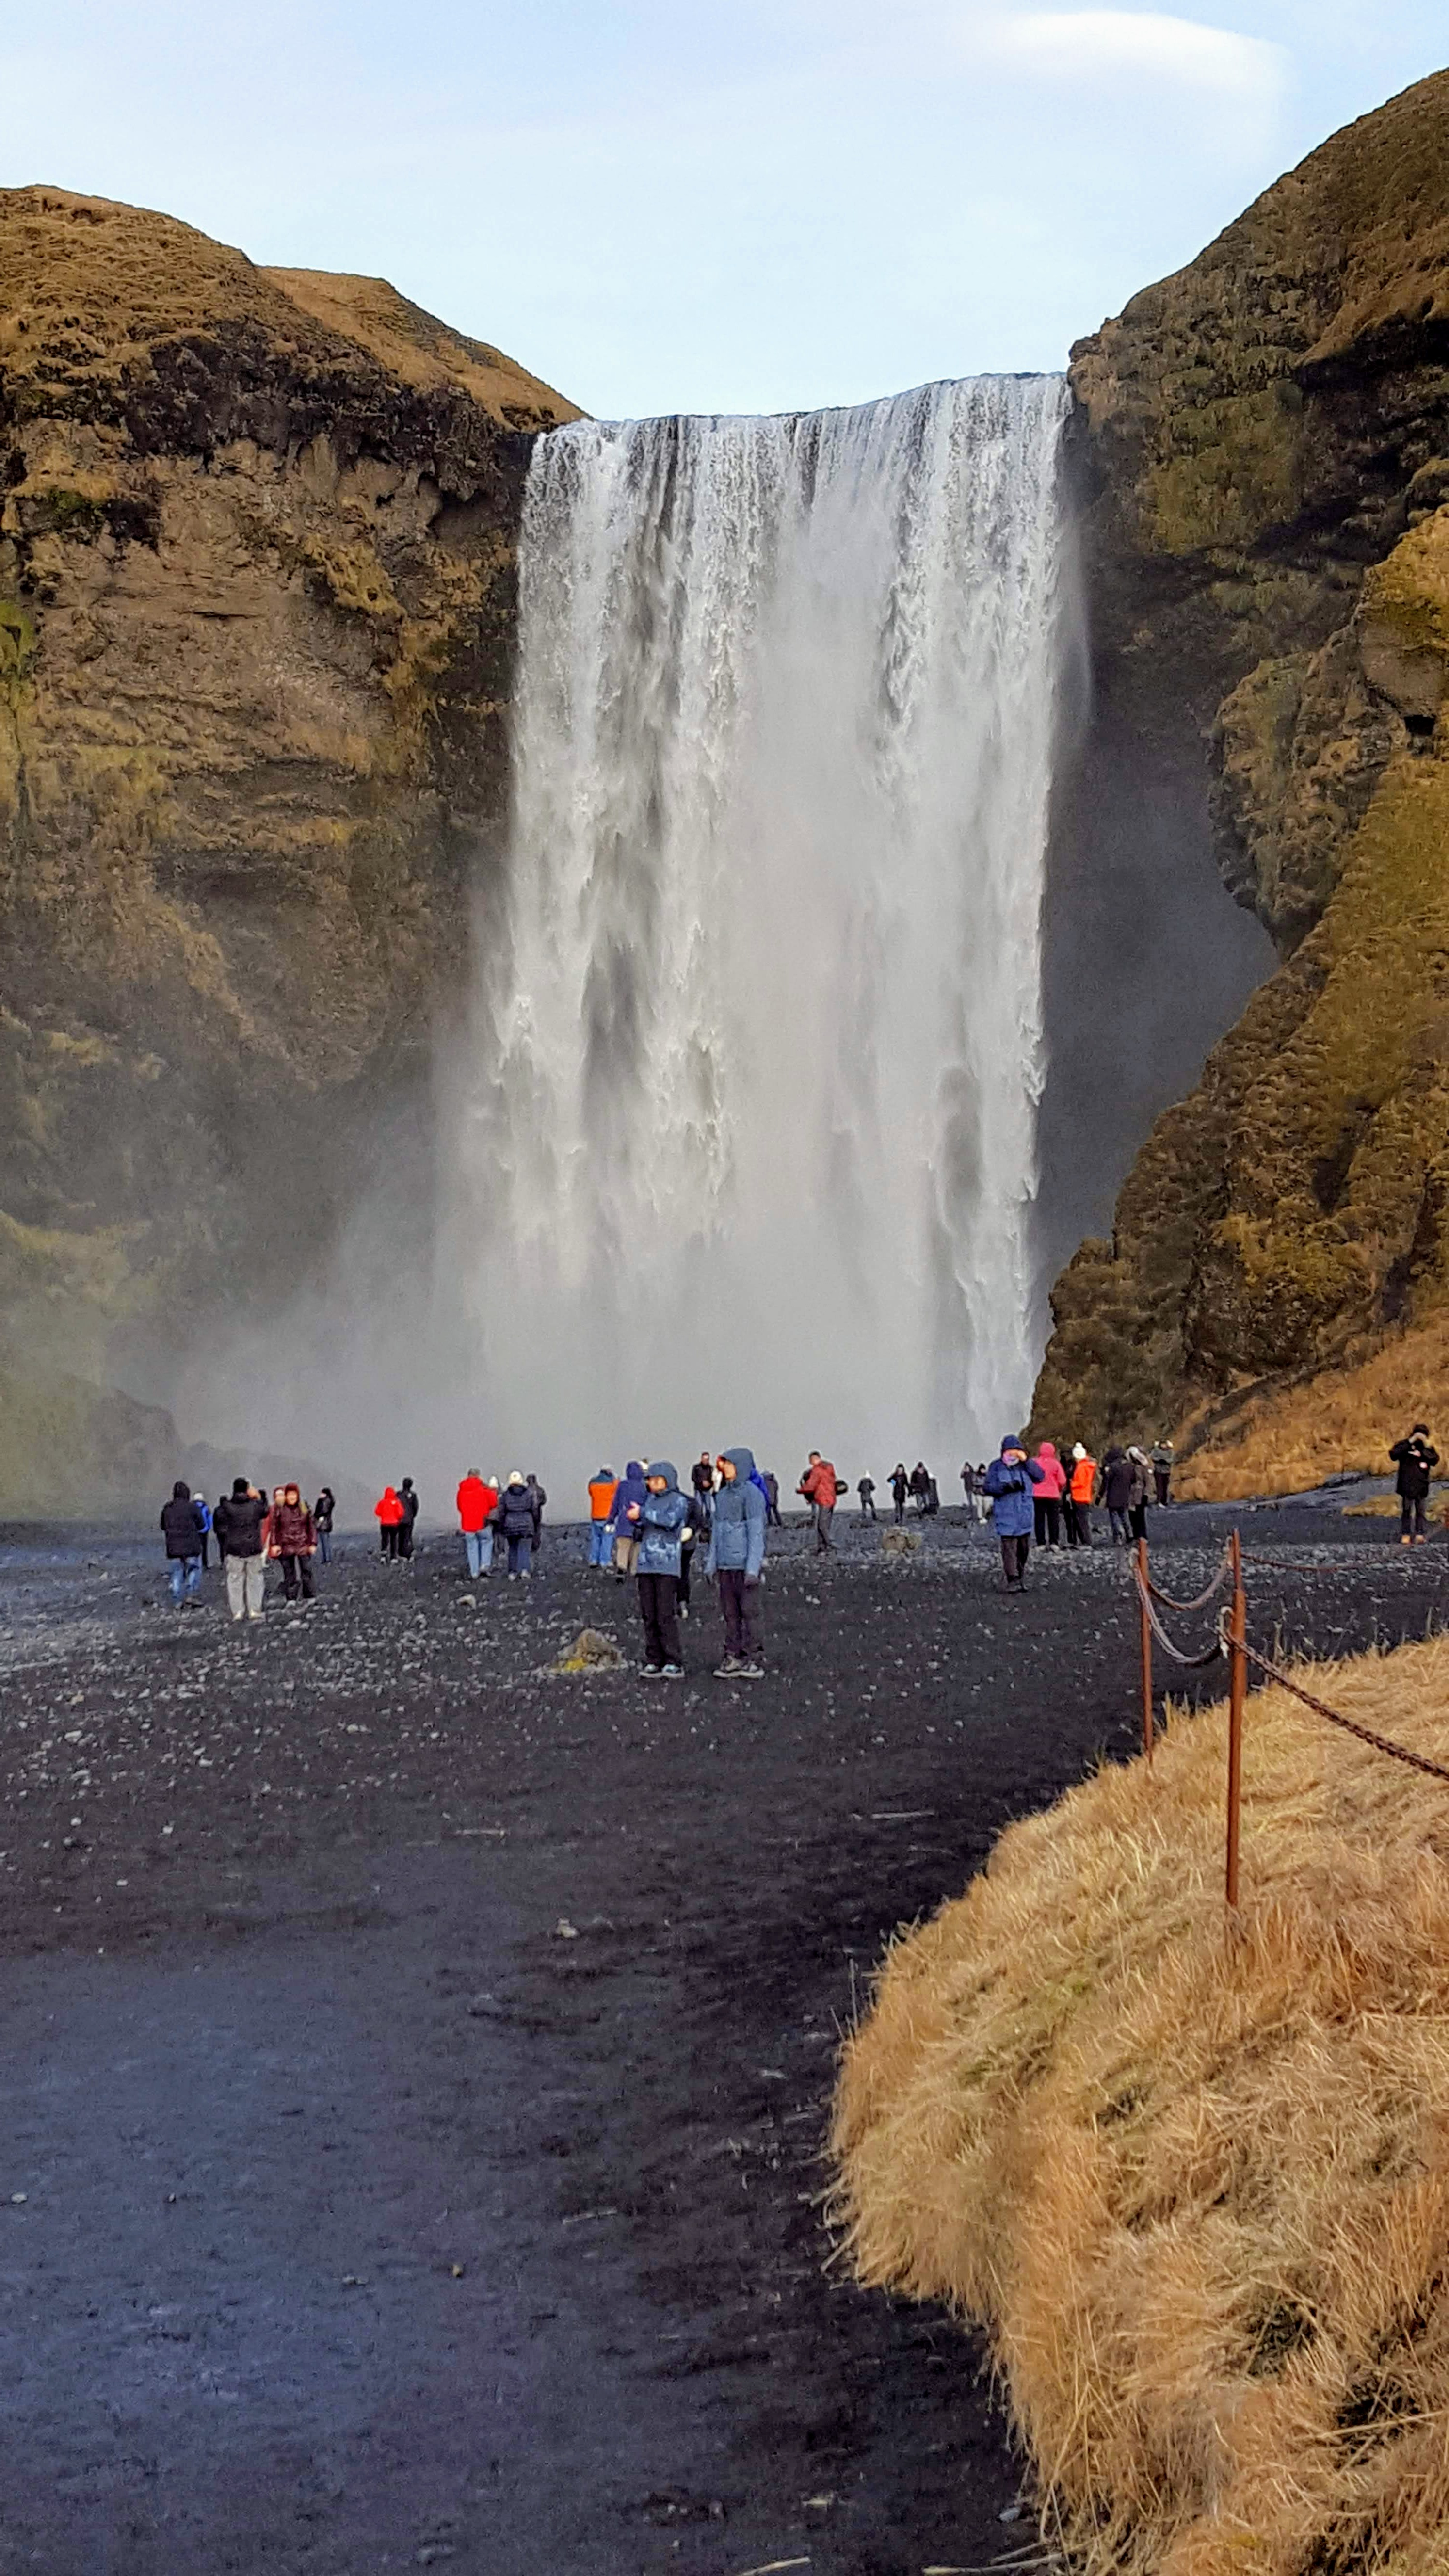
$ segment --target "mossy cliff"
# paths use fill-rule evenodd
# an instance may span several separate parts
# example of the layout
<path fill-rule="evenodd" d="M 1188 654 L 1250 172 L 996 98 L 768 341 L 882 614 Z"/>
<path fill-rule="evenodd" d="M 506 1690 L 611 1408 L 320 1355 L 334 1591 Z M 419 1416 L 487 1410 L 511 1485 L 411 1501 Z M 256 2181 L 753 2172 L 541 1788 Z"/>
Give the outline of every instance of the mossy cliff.
<path fill-rule="evenodd" d="M 1449 75 L 1437 75 L 1335 138 L 1268 193 L 1191 267 L 1148 291 L 1073 355 L 1099 675 L 1131 712 L 1145 743 L 1173 724 L 1193 734 L 1227 884 L 1270 928 L 1284 962 L 1210 1058 L 1196 1091 L 1159 1119 L 1121 1191 L 1111 1240 L 1086 1242 L 1055 1286 L 1053 1335 L 1034 1402 L 1039 1424 L 1096 1438 L 1177 1422 L 1197 1442 L 1220 1441 L 1293 1376 L 1363 1362 L 1389 1337 L 1449 1311 L 1449 503 Z"/>
<path fill-rule="evenodd" d="M 429 1022 L 459 973 L 467 883 L 500 813 L 514 618 L 514 543 L 531 435 L 574 409 L 496 351 L 453 334 L 377 280 L 268 271 L 166 217 L 38 186 L 0 192 L 0 1090 L 0 1284 L 9 1357 L 99 1372 L 120 1337 L 181 1336 L 269 1277 L 295 1280 L 321 1254 L 349 1201 L 356 1145 L 423 1083 Z M 26 1476 L 14 1457 L 0 1485 L 13 1508 Z"/>

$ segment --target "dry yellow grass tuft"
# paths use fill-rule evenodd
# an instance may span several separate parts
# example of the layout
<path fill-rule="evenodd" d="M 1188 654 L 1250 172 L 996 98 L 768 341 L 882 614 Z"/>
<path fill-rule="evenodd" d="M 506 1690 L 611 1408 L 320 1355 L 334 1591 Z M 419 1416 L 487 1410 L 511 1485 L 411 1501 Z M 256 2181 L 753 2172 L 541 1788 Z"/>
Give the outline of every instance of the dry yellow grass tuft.
<path fill-rule="evenodd" d="M 1346 1365 L 1273 1392 L 1232 1421 L 1183 1461 L 1174 1485 L 1183 1500 L 1227 1500 L 1250 1494 L 1299 1492 L 1312 1487 L 1327 1475 L 1348 1470 L 1387 1472 L 1387 1448 L 1417 1420 L 1449 1425 L 1449 1315 L 1440 1315 L 1391 1339 L 1358 1365 Z M 1436 1436 L 1436 1444 L 1449 1455 L 1449 1442 Z"/>
<path fill-rule="evenodd" d="M 1047 1813 L 1009 1829 L 967 1895 L 892 1946 L 868 2017 L 845 2049 L 835 2114 L 836 2216 L 860 2281 L 946 2301 L 986 2324 L 1059 2539 L 1091 2576 L 1440 2576 L 1449 2562 L 1449 1783 L 1442 1787 L 1338 1733 L 1271 1688 L 1248 1701 L 1242 1918 L 1230 1932 L 1221 1899 L 1226 1716 L 1174 1717 L 1155 1763 L 1106 1768 Z M 1449 1639 L 1313 1670 L 1313 1687 L 1334 1706 L 1449 1763 Z"/>

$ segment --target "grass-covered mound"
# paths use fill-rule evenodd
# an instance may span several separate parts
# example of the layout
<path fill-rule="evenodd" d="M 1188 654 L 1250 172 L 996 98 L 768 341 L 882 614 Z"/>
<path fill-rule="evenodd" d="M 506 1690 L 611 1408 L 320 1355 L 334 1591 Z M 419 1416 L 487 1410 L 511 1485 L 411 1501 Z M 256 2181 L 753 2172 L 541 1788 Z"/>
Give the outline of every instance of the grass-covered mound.
<path fill-rule="evenodd" d="M 946 2301 L 986 2326 L 1055 2531 L 1086 2569 L 1158 2576 L 1424 2576 L 1449 2566 L 1449 1789 L 1381 1756 L 1269 1690 L 1250 1698 L 1246 1735 L 1242 1918 L 1230 1932 L 1221 1896 L 1226 1713 L 1174 1719 L 1154 1766 L 1107 1767 L 1048 1812 L 1008 1830 L 967 1894 L 892 1946 L 870 2013 L 846 2049 L 836 2106 L 837 2210 L 861 2281 Z M 1334 1705 L 1449 1763 L 1449 1639 L 1315 1670 L 1314 1687 Z"/>

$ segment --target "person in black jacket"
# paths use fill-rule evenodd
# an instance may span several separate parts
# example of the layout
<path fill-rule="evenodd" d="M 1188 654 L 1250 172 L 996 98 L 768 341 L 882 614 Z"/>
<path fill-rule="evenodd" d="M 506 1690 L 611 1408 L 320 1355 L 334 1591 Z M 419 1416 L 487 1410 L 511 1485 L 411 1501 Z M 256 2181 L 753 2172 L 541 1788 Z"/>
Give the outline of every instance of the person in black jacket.
<path fill-rule="evenodd" d="M 159 1523 L 165 1538 L 172 1601 L 178 1607 L 195 1597 L 200 1585 L 205 1530 L 202 1512 L 193 1501 L 188 1483 L 178 1479 L 173 1486 L 172 1497 L 162 1509 Z"/>
<path fill-rule="evenodd" d="M 531 1560 L 534 1542 L 535 1514 L 532 1496 L 521 1471 L 515 1470 L 510 1473 L 494 1515 L 494 1521 L 507 1543 L 509 1581 L 519 1578 L 531 1580 Z"/>
<path fill-rule="evenodd" d="M 533 1550 L 536 1556 L 541 1546 L 544 1511 L 548 1496 L 533 1470 L 529 1471 L 526 1481 L 526 1488 L 529 1495 L 533 1518 L 533 1531 L 532 1536 Z"/>
<path fill-rule="evenodd" d="M 1398 1469 L 1396 1485 L 1401 1507 L 1401 1545 L 1423 1544 L 1427 1537 L 1425 1506 L 1434 1467 L 1439 1463 L 1439 1453 L 1430 1443 L 1427 1425 L 1416 1422 L 1408 1436 L 1392 1446 L 1388 1454 Z"/>
<path fill-rule="evenodd" d="M 896 1526 L 904 1523 L 906 1502 L 911 1486 L 911 1479 L 902 1462 L 898 1463 L 889 1480 L 893 1500 Z"/>
<path fill-rule="evenodd" d="M 401 1521 L 398 1525 L 396 1551 L 400 1558 L 411 1558 L 414 1551 L 414 1526 L 419 1512 L 419 1499 L 410 1476 L 404 1476 L 399 1484 L 398 1493 L 403 1508 Z"/>
<path fill-rule="evenodd" d="M 318 1495 L 312 1511 L 321 1562 L 324 1566 L 331 1562 L 331 1542 L 336 1510 L 335 1496 L 329 1487 L 324 1486 Z"/>
<path fill-rule="evenodd" d="M 233 1620 L 263 1619 L 269 1515 L 267 1500 L 242 1475 L 234 1479 L 231 1495 L 219 1503 L 213 1518 L 226 1576 L 229 1611 Z"/>
<path fill-rule="evenodd" d="M 1131 1545 L 1129 1514 L 1136 1480 L 1132 1462 L 1120 1445 L 1114 1443 L 1105 1450 L 1102 1462 L 1102 1501 L 1108 1510 L 1112 1545 Z"/>

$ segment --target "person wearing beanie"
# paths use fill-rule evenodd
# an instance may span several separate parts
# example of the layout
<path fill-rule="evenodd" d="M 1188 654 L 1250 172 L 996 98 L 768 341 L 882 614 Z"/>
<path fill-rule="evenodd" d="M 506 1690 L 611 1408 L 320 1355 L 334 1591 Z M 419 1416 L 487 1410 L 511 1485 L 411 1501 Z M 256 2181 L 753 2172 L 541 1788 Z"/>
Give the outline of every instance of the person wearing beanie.
<path fill-rule="evenodd" d="M 527 1582 L 531 1578 L 535 1525 L 533 1497 L 522 1471 L 516 1469 L 511 1471 L 498 1503 L 498 1525 L 507 1543 L 508 1558 L 507 1569 L 509 1581 L 520 1577 Z"/>
<path fill-rule="evenodd" d="M 1090 1548 L 1092 1542 L 1090 1508 L 1095 1497 L 1097 1465 L 1084 1445 L 1079 1441 L 1072 1446 L 1066 1510 L 1068 1544 Z"/>
<path fill-rule="evenodd" d="M 986 1492 L 992 1497 L 994 1523 L 1001 1550 L 1006 1591 L 1022 1592 L 1025 1588 L 1025 1571 L 1031 1545 L 1034 1522 L 1034 1489 L 1042 1480 L 1042 1470 L 1036 1461 L 1028 1458 L 1023 1439 L 1014 1433 L 1004 1436 L 999 1455 L 990 1463 L 985 1480 Z"/>

